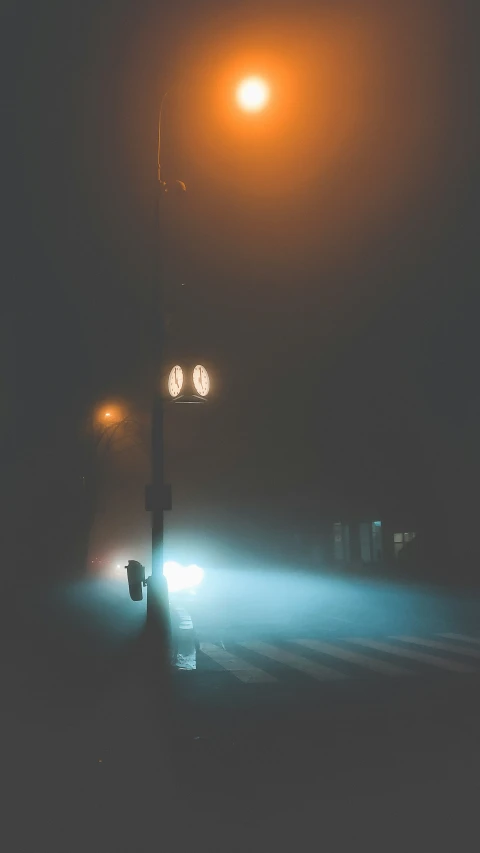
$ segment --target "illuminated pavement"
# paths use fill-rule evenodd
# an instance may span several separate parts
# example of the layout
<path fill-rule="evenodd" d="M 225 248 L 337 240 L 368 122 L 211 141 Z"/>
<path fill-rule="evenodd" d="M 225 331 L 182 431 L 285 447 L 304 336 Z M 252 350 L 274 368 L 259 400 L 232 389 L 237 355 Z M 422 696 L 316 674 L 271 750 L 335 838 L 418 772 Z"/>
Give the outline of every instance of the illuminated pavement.
<path fill-rule="evenodd" d="M 183 785 L 190 786 L 199 822 L 214 814 L 223 826 L 253 822 L 269 844 L 271 827 L 282 826 L 287 834 L 295 827 L 294 839 L 311 837 L 312 830 L 331 843 L 358 843 L 356 827 L 362 827 L 370 840 L 387 831 L 385 850 L 412 843 L 409 832 L 426 830 L 423 850 L 445 841 L 454 826 L 457 840 L 473 825 L 476 769 L 480 754 L 478 715 L 480 710 L 480 609 L 476 597 L 375 581 L 334 578 L 269 576 L 247 584 L 218 585 L 219 595 L 200 592 L 195 614 L 200 646 L 195 674 L 176 676 L 177 705 L 178 771 Z"/>
<path fill-rule="evenodd" d="M 132 603 L 122 584 L 84 582 L 60 588 L 45 599 L 23 595 L 11 637 L 3 731 L 10 732 L 12 790 L 19 791 L 18 803 L 33 796 L 44 819 L 51 823 L 53 812 L 66 835 L 79 809 L 89 816 L 79 848 L 110 850 L 109 840 L 137 850 L 138 832 L 149 838 L 156 821 L 182 828 L 182 840 L 195 841 L 199 833 L 235 826 L 235 838 L 255 822 L 266 847 L 272 842 L 272 827 L 294 832 L 292 843 L 313 827 L 340 842 L 352 828 L 345 813 L 367 832 L 397 826 L 399 809 L 403 820 L 384 849 L 394 849 L 402 829 L 414 823 L 457 819 L 457 849 L 461 849 L 459 829 L 467 831 L 477 790 L 480 648 L 479 606 L 476 598 L 371 582 L 269 576 L 247 584 L 232 577 L 206 584 L 193 611 L 201 646 L 197 672 L 178 672 L 174 679 L 173 713 L 169 715 L 160 674 L 155 704 L 143 660 L 142 634 L 146 603 Z M 104 841 L 95 849 L 89 833 L 93 824 Z M 231 836 L 223 849 L 236 849 Z M 70 840 L 61 849 L 74 850 Z"/>
<path fill-rule="evenodd" d="M 399 677 L 429 679 L 439 674 L 476 675 L 480 670 L 480 605 L 475 597 L 390 582 L 332 577 L 274 576 L 236 588 L 229 597 L 222 588 L 217 598 L 199 593 L 194 619 L 201 651 L 197 656 L 197 676 L 207 678 L 222 674 L 228 682 L 239 681 L 245 684 L 294 684 L 296 689 L 308 686 L 308 682 L 328 683 L 349 680 Z"/>

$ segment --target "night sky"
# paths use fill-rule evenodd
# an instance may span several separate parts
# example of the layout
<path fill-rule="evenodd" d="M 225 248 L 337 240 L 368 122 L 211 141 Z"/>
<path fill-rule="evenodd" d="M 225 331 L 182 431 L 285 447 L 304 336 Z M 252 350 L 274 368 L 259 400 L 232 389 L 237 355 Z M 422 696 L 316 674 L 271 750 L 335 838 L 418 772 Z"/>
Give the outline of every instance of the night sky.
<path fill-rule="evenodd" d="M 175 490 L 171 529 L 202 529 L 225 537 L 228 530 L 267 541 L 276 528 L 313 529 L 320 518 L 410 510 L 425 517 L 469 504 L 478 469 L 478 222 L 479 78 L 475 1 L 231 3 L 180 1 L 169 4 L 96 0 L 63 3 L 7 3 L 2 14 L 7 35 L 5 196 L 6 210 L 2 347 L 4 457 L 10 498 L 51 527 L 62 512 L 79 419 L 97 400 L 122 398 L 145 418 L 149 399 L 148 329 L 157 112 L 160 93 L 169 88 L 165 109 L 163 160 L 167 175 L 187 183 L 169 257 L 169 284 L 185 284 L 166 345 L 173 362 L 185 358 L 206 363 L 212 372 L 214 391 L 210 407 L 171 407 L 167 413 L 168 473 Z M 147 462 L 140 452 L 110 488 L 119 526 L 134 538 L 148 523 L 142 504 Z M 272 79 L 273 101 L 264 118 L 237 114 L 230 97 L 237 78 L 250 70 Z"/>

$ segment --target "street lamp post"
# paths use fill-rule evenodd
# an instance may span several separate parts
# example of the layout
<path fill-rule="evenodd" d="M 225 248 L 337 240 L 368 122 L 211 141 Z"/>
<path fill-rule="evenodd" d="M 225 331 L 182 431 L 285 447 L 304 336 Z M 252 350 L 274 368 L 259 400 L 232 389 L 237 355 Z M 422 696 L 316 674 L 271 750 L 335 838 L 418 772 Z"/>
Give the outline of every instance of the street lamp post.
<path fill-rule="evenodd" d="M 151 423 L 151 485 L 147 505 L 152 514 L 152 572 L 147 584 L 147 626 L 154 638 L 153 643 L 156 648 L 168 646 L 169 621 L 168 590 L 163 571 L 164 522 L 164 511 L 169 505 L 169 495 L 164 480 L 164 433 L 162 392 L 158 384 L 158 375 L 162 376 L 165 327 L 164 318 L 164 293 L 165 225 L 166 205 L 172 196 L 182 195 L 187 189 L 182 181 L 165 181 L 162 174 L 161 153 L 161 137 L 163 108 L 168 92 L 164 92 L 160 102 L 158 121 L 157 152 L 157 175 L 155 197 L 154 235 L 155 269 L 153 277 L 152 312 L 152 351 L 154 371 L 154 381 Z M 261 77 L 251 77 L 242 81 L 237 90 L 237 103 L 244 111 L 256 113 L 262 111 L 269 101 L 270 93 L 268 84 Z M 195 401 L 202 401 L 197 395 Z"/>
<path fill-rule="evenodd" d="M 148 491 L 147 507 L 152 513 L 152 571 L 147 583 L 147 627 L 151 635 L 155 649 L 166 649 L 169 644 L 170 623 L 167 586 L 163 571 L 164 555 L 164 510 L 170 508 L 169 490 L 164 481 L 164 443 L 163 390 L 159 385 L 158 377 L 163 377 L 164 338 L 166 327 L 164 320 L 164 298 L 165 252 L 166 247 L 165 226 L 166 205 L 171 197 L 185 192 L 185 184 L 181 181 L 166 182 L 163 178 L 161 164 L 161 137 L 163 109 L 167 92 L 165 92 L 160 102 L 158 122 L 157 153 L 157 177 L 155 185 L 154 214 L 154 271 L 152 283 L 152 349 L 153 371 L 153 393 L 151 419 L 151 485 Z"/>
<path fill-rule="evenodd" d="M 162 217 L 165 185 L 162 180 L 160 154 L 162 112 L 165 94 L 160 102 L 158 126 L 157 163 L 157 179 L 155 187 L 154 232 L 154 253 L 155 259 L 153 281 L 152 341 L 153 371 L 153 394 L 151 420 L 151 474 L 152 478 L 151 497 L 152 527 L 152 577 L 154 584 L 163 574 L 164 502 L 164 436 L 162 391 L 158 386 L 158 375 L 162 376 L 165 327 L 164 316 L 164 248 L 163 243 L 165 239 Z"/>

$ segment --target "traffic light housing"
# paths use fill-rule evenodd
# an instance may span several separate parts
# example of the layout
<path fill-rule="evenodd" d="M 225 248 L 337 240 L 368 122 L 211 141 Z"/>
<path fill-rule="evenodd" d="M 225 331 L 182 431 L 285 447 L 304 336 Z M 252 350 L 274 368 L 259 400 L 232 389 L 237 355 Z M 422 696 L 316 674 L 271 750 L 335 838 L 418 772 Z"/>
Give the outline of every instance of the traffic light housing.
<path fill-rule="evenodd" d="M 126 567 L 130 598 L 134 601 L 141 601 L 143 598 L 143 588 L 146 584 L 145 575 L 145 567 L 139 562 L 135 560 L 129 560 Z"/>

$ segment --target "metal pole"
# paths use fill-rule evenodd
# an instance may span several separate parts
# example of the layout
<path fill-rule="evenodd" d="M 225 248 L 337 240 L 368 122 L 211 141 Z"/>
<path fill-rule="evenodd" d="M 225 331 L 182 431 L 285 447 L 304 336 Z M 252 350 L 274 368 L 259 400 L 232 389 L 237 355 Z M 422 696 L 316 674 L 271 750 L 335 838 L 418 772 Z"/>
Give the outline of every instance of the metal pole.
<path fill-rule="evenodd" d="M 154 309 L 152 313 L 153 327 L 152 331 L 153 341 L 153 393 L 151 427 L 152 506 L 152 577 L 163 575 L 163 559 L 164 509 L 163 500 L 164 478 L 164 442 L 162 390 L 160 384 L 162 377 L 165 326 L 164 322 L 163 289 L 163 264 L 164 256 L 162 244 L 163 233 L 160 207 L 162 203 L 161 194 L 162 187 L 158 182 L 155 202 L 155 243 L 154 250 L 156 254 L 155 274 L 153 284 L 153 295 Z"/>
<path fill-rule="evenodd" d="M 147 629 L 149 633 L 154 657 L 165 654 L 169 645 L 170 625 L 167 587 L 163 572 L 164 518 L 164 437 L 162 390 L 160 384 L 162 377 L 165 326 L 163 298 L 164 258 L 163 240 L 165 236 L 162 218 L 162 209 L 164 190 L 160 172 L 160 130 L 162 99 L 159 115 L 158 136 L 158 168 L 155 192 L 154 231 L 154 272 L 152 284 L 152 326 L 153 394 L 151 418 L 151 502 L 152 524 L 152 572 L 147 584 Z"/>

